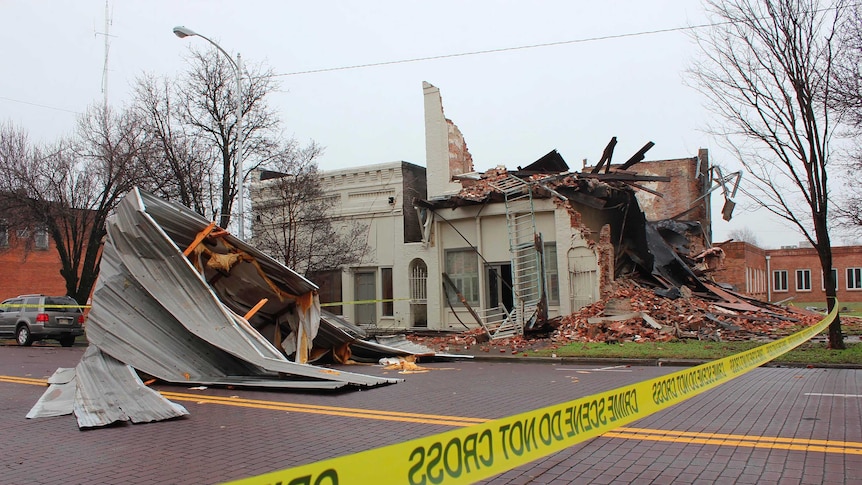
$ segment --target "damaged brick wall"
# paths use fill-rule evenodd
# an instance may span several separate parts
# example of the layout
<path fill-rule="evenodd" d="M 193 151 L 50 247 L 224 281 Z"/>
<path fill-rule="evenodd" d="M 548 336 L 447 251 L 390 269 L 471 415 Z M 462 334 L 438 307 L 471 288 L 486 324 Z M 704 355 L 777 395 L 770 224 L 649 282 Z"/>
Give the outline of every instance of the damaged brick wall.
<path fill-rule="evenodd" d="M 608 298 L 613 291 L 614 273 L 615 272 L 614 263 L 615 257 L 613 244 L 611 240 L 611 226 L 606 224 L 601 229 L 599 237 L 599 241 L 596 247 L 598 258 L 599 281 L 600 299 Z"/>
<path fill-rule="evenodd" d="M 648 182 L 643 185 L 662 194 L 663 198 L 645 191 L 637 191 L 638 201 L 648 220 L 653 221 L 672 218 L 677 216 L 680 221 L 699 221 L 704 228 L 708 228 L 710 220 L 708 196 L 693 205 L 694 201 L 709 187 L 707 177 L 702 176 L 708 169 L 708 159 L 707 150 L 701 149 L 697 157 L 668 160 L 641 162 L 628 170 L 642 175 L 665 176 L 670 178 L 670 182 Z"/>
<path fill-rule="evenodd" d="M 463 135 L 456 125 L 449 119 L 445 117 L 442 101 L 439 89 L 427 82 L 423 82 L 427 179 L 427 196 L 432 197 L 450 195 L 458 193 L 462 187 L 457 181 L 453 181 L 453 177 L 474 171 L 472 157 L 469 152 Z"/>
<path fill-rule="evenodd" d="M 556 207 L 563 208 L 568 213 L 569 217 L 570 225 L 573 235 L 578 234 L 582 239 L 591 243 L 595 243 L 595 239 L 592 235 L 592 231 L 587 225 L 583 223 L 581 213 L 574 208 L 570 200 L 563 201 L 556 198 L 552 200 Z"/>
<path fill-rule="evenodd" d="M 475 171 L 474 170 L 472 157 L 468 150 L 466 142 L 464 137 L 460 130 L 450 119 L 446 118 L 446 122 L 448 127 L 448 139 L 449 169 L 450 179 L 455 176 Z"/>
<path fill-rule="evenodd" d="M 670 178 L 670 182 L 648 182 L 642 184 L 664 195 L 660 197 L 645 191 L 637 191 L 637 199 L 648 220 L 654 221 L 670 218 L 688 210 L 695 199 L 700 196 L 700 184 L 695 172 L 696 158 L 691 158 L 682 159 L 644 162 L 633 167 L 630 171 L 634 171 L 641 175 L 666 176 Z M 683 216 L 679 220 L 692 221 L 701 221 L 705 215 L 705 208 L 701 206 Z"/>

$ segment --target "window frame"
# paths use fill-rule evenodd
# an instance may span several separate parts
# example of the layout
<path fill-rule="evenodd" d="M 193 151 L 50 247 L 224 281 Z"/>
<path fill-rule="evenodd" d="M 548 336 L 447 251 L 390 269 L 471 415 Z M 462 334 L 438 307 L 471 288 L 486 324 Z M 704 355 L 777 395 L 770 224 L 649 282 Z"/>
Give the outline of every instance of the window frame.
<path fill-rule="evenodd" d="M 862 267 L 847 267 L 846 270 L 846 289 L 849 291 L 857 291 L 862 290 Z M 851 282 L 853 284 L 851 287 Z"/>
<path fill-rule="evenodd" d="M 771 281 L 773 292 L 780 293 L 789 292 L 789 285 L 788 270 L 773 270 Z M 778 286 L 779 281 L 777 277 L 782 276 L 780 283 L 783 283 L 782 287 Z"/>
<path fill-rule="evenodd" d="M 9 226 L 7 220 L 4 219 L 0 219 L 0 248 L 9 248 Z"/>
<path fill-rule="evenodd" d="M 795 269 L 795 288 L 797 292 L 812 292 L 811 277 L 811 270 L 803 268 L 804 269 Z"/>
<path fill-rule="evenodd" d="M 481 292 L 479 277 L 479 259 L 475 249 L 471 247 L 469 248 L 458 248 L 446 249 L 444 253 L 444 265 L 447 274 L 457 289 L 470 305 L 478 308 L 480 304 Z M 461 302 L 451 288 L 446 287 L 446 295 L 450 303 L 454 306 Z M 463 266 L 464 270 L 474 269 L 474 272 L 464 271 L 454 272 L 454 266 Z M 453 261 L 449 259 L 455 256 L 463 258 L 461 261 Z"/>
<path fill-rule="evenodd" d="M 50 247 L 50 240 L 48 230 L 44 226 L 40 226 L 34 230 L 34 248 L 41 251 L 44 250 L 48 250 Z"/>
<path fill-rule="evenodd" d="M 386 317 L 394 317 L 394 294 L 393 271 L 393 267 L 380 267 L 381 289 L 381 316 Z"/>
<path fill-rule="evenodd" d="M 545 292 L 548 306 L 558 306 L 561 304 L 560 299 L 560 288 L 559 271 L 557 253 L 556 242 L 547 242 L 543 244 L 544 267 L 546 284 Z"/>
<path fill-rule="evenodd" d="M 839 288 L 840 290 L 839 281 L 839 273 L 837 268 L 832 268 L 832 270 L 831 270 L 833 274 L 836 287 L 836 292 Z M 825 276 L 823 271 L 821 269 L 821 290 L 824 291 L 826 290 L 825 285 Z"/>

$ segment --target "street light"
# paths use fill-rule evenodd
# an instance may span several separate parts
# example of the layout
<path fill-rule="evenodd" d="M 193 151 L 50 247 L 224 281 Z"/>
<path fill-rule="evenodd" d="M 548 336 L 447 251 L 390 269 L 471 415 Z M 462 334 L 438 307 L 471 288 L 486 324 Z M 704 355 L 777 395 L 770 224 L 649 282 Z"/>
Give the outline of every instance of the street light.
<path fill-rule="evenodd" d="M 183 26 L 178 26 L 173 28 L 173 33 L 180 38 L 195 36 L 202 38 L 218 49 L 228 60 L 235 71 L 237 83 L 237 105 L 236 109 L 237 127 L 237 147 L 236 149 L 237 167 L 235 171 L 235 183 L 238 195 L 238 236 L 240 240 L 245 240 L 244 222 L 243 218 L 245 213 L 244 206 L 244 197 L 242 184 L 243 160 L 242 156 L 243 140 L 241 131 L 243 114 L 242 109 L 243 92 L 242 81 L 242 63 L 240 54 L 238 52 L 235 62 L 231 57 L 222 47 L 212 40 L 190 29 Z"/>

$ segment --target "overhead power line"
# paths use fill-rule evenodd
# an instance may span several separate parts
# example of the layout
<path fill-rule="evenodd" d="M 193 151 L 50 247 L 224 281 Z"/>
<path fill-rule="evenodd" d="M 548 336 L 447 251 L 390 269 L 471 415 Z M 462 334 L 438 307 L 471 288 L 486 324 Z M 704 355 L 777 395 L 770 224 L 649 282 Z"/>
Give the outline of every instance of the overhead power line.
<path fill-rule="evenodd" d="M 0 99 L 7 101 L 23 104 L 44 108 L 59 111 L 80 115 L 82 113 L 78 111 L 61 108 L 21 100 L 0 96 Z"/>
<path fill-rule="evenodd" d="M 465 52 L 377 62 L 344 66 L 324 68 L 273 74 L 267 77 L 283 77 L 319 73 L 359 69 L 454 58 L 542 48 L 636 37 L 669 33 L 688 31 L 723 25 L 732 24 L 732 20 L 723 22 L 707 23 L 689 26 L 668 28 L 599 36 L 526 45 L 505 47 Z M 79 112 L 0 96 L 0 99 L 50 109 L 77 114 L 82 114 Z M 834 8 L 819 9 L 818 12 L 833 10 Z M 854 2 L 853 7 L 859 5 Z"/>
<path fill-rule="evenodd" d="M 269 77 L 282 77 L 327 72 L 367 68 L 453 58 L 523 50 L 610 40 L 643 36 L 694 30 L 732 24 L 735 21 L 723 21 L 689 26 L 668 28 L 599 36 L 526 45 L 497 48 L 465 52 L 395 60 L 345 66 L 315 69 L 276 74 Z M 814 11 L 818 13 L 837 9 L 834 7 L 828 7 Z M 853 3 L 847 7 L 853 8 L 857 7 L 859 3 Z"/>
<path fill-rule="evenodd" d="M 686 31 L 726 24 L 730 22 L 721 22 L 684 27 L 677 27 L 619 34 L 615 34 L 535 44 L 488 49 L 482 50 L 396 60 L 327 68 L 316 69 L 276 74 L 270 77 L 282 77 L 318 73 L 366 68 L 428 61 L 498 53 L 584 43 L 667 33 Z"/>

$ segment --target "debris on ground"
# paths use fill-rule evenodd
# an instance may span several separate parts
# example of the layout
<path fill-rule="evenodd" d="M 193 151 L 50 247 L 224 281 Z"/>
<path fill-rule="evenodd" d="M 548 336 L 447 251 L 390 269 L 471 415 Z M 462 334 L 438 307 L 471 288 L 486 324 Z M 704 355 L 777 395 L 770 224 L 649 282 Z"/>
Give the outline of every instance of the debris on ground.
<path fill-rule="evenodd" d="M 610 344 L 629 342 L 659 342 L 688 339 L 722 341 L 773 340 L 815 324 L 823 318 L 823 314 L 803 309 L 766 303 L 705 283 L 710 292 L 698 293 L 687 291 L 668 292 L 661 288 L 654 288 L 630 278 L 621 278 L 614 283 L 615 287 L 608 297 L 555 320 L 552 330 L 548 333 L 507 338 L 489 342 L 481 342 L 482 328 L 459 333 L 430 336 L 414 335 L 408 337 L 413 341 L 439 351 L 466 352 L 511 355 L 525 354 L 529 351 L 577 342 L 604 342 Z M 842 317 L 842 326 L 862 330 L 862 318 Z"/>

